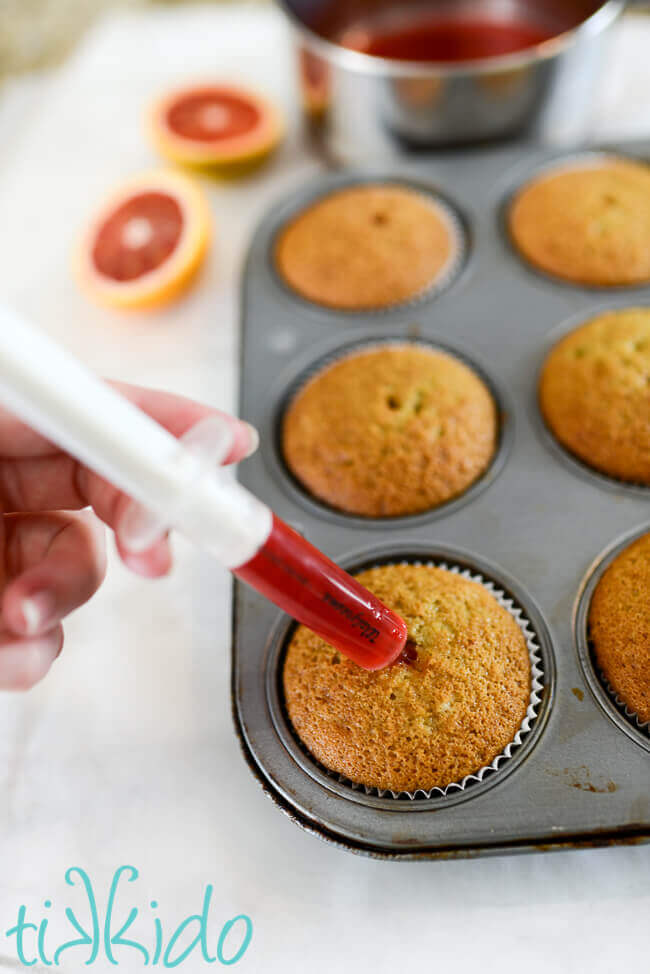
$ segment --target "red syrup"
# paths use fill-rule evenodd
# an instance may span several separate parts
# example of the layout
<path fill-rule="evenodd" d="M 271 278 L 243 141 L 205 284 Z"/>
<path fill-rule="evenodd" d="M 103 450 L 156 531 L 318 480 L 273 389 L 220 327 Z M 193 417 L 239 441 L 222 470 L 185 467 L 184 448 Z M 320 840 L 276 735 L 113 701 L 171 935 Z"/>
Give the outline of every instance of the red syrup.
<path fill-rule="evenodd" d="M 407 639 L 407 640 L 401 654 L 398 659 L 398 662 L 408 665 L 414 665 L 418 660 L 418 653 L 416 644 L 413 640 Z"/>
<path fill-rule="evenodd" d="M 271 534 L 259 552 L 248 562 L 233 573 L 287 612 L 363 668 L 370 670 L 380 669 L 396 661 L 404 650 L 407 638 L 406 623 L 359 583 L 282 521 L 274 515 Z"/>
<path fill-rule="evenodd" d="M 475 17 L 468 15 L 445 16 L 426 14 L 414 15 L 395 21 L 395 26 L 361 25 L 347 30 L 339 40 L 343 46 L 377 57 L 416 62 L 463 62 L 505 56 L 533 47 L 556 36 L 562 30 L 546 28 L 524 20 Z"/>

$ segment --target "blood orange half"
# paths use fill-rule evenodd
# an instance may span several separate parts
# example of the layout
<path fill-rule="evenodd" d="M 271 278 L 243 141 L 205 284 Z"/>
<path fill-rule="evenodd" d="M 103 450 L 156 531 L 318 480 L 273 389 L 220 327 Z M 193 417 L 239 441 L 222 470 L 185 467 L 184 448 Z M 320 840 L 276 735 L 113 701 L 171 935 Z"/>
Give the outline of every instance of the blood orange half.
<path fill-rule="evenodd" d="M 272 103 L 257 93 L 231 85 L 205 83 L 172 91 L 153 104 L 149 117 L 149 132 L 154 145 L 163 156 L 175 162 L 226 170 L 243 166 L 248 168 L 263 161 L 277 145 L 283 135 L 283 123 L 280 113 Z"/>
<path fill-rule="evenodd" d="M 114 191 L 99 209 L 82 238 L 75 261 L 77 275 L 83 288 L 100 303 L 121 308 L 147 308 L 167 303 L 185 288 L 202 262 L 210 240 L 211 222 L 208 203 L 198 185 L 191 179 L 177 172 L 159 171 L 143 174 L 131 179 Z"/>

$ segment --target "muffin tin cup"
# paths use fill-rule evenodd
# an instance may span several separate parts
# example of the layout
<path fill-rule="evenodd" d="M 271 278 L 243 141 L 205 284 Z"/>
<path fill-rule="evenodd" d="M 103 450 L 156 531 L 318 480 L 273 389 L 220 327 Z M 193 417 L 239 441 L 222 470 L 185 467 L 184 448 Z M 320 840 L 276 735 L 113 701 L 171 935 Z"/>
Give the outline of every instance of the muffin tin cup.
<path fill-rule="evenodd" d="M 333 184 L 325 193 L 320 182 L 300 194 L 300 202 L 291 204 L 285 208 L 269 249 L 269 258 L 271 274 L 276 286 L 294 302 L 313 312 L 340 317 L 381 316 L 395 312 L 416 309 L 423 303 L 434 299 L 450 287 L 461 274 L 468 259 L 470 243 L 466 221 L 459 206 L 448 197 L 431 186 L 397 176 L 382 178 L 358 172 L 347 173 L 340 185 Z M 429 204 L 433 203 L 443 216 L 449 232 L 453 250 L 446 264 L 432 282 L 406 299 L 377 307 L 357 308 L 339 308 L 313 300 L 297 291 L 286 281 L 277 265 L 275 255 L 276 245 L 284 227 L 294 218 L 327 196 L 340 190 L 369 184 L 400 186 L 418 194 Z"/>
<path fill-rule="evenodd" d="M 549 340 L 602 310 L 650 303 L 650 286 L 591 289 L 536 272 L 511 248 L 502 213 L 514 190 L 562 157 L 559 151 L 521 144 L 409 157 L 367 173 L 327 173 L 273 208 L 261 222 L 250 249 L 243 284 L 241 415 L 259 428 L 263 447 L 240 467 L 240 480 L 310 541 L 351 571 L 389 559 L 446 562 L 492 582 L 522 608 L 540 642 L 544 679 L 539 712 L 519 746 L 483 778 L 429 797 L 370 794 L 325 772 L 300 745 L 287 722 L 277 677 L 291 622 L 260 596 L 237 582 L 233 611 L 233 707 L 245 757 L 267 794 L 300 826 L 329 842 L 355 852 L 390 859 L 438 858 L 650 841 L 650 809 L 647 790 L 650 754 L 640 727 L 618 710 L 590 662 L 581 660 L 572 609 L 579 583 L 597 552 L 649 520 L 648 489 L 615 482 L 573 460 L 545 428 L 537 406 L 537 373 Z M 360 344 L 380 340 L 428 342 L 467 361 L 488 383 L 503 414 L 501 446 L 487 474 L 461 496 L 427 513 L 398 518 L 366 519 L 329 509 L 309 496 L 288 474 L 278 450 L 278 421 L 290 392 L 312 369 Z M 273 242 L 283 223 L 311 200 L 360 181 L 402 182 L 463 203 L 458 209 L 468 247 L 461 272 L 440 292 L 415 304 L 368 312 L 338 312 L 303 301 L 281 283 L 272 262 Z M 594 151 L 650 158 L 650 140 L 598 148 Z M 584 157 L 582 147 L 564 154 L 564 160 Z"/>
<path fill-rule="evenodd" d="M 401 792 L 366 786 L 355 782 L 321 764 L 307 749 L 292 726 L 285 707 L 281 685 L 282 671 L 287 645 L 295 628 L 294 624 L 288 625 L 283 639 L 278 642 L 278 651 L 269 659 L 267 669 L 267 697 L 274 724 L 285 745 L 293 755 L 301 759 L 302 766 L 328 787 L 334 782 L 341 786 L 336 793 L 344 795 L 352 792 L 356 800 L 376 798 L 416 804 L 426 801 L 431 808 L 431 799 L 446 799 L 452 795 L 466 794 L 470 799 L 474 794 L 476 786 L 487 780 L 494 784 L 507 764 L 525 743 L 538 718 L 547 678 L 539 637 L 524 608 L 491 577 L 446 559 L 426 560 L 384 558 L 380 564 L 423 564 L 442 568 L 483 586 L 514 619 L 525 638 L 530 661 L 531 687 L 526 714 L 513 740 L 488 764 L 445 786 Z M 379 566 L 376 562 L 363 565 L 370 568 Z"/>
<path fill-rule="evenodd" d="M 288 372 L 283 374 L 271 394 L 272 404 L 279 401 L 279 406 L 270 405 L 268 413 L 272 421 L 263 439 L 265 455 L 276 476 L 306 510 L 342 524 L 354 525 L 371 529 L 398 529 L 407 525 L 428 523 L 468 503 L 495 481 L 505 464 L 514 439 L 514 413 L 506 392 L 468 352 L 433 336 L 419 337 L 400 337 L 364 333 L 343 343 L 337 341 L 333 348 L 327 347 L 315 355 L 310 354 L 307 361 L 295 361 Z M 472 370 L 481 380 L 490 392 L 496 407 L 498 428 L 496 449 L 486 469 L 460 493 L 429 509 L 412 513 L 381 517 L 361 515 L 332 507 L 311 493 L 292 472 L 285 460 L 282 447 L 282 431 L 284 415 L 294 399 L 311 379 L 335 363 L 357 353 L 384 346 L 399 346 L 410 345 L 444 353 L 457 359 Z"/>
<path fill-rule="evenodd" d="M 619 712 L 621 712 L 644 736 L 650 743 L 650 721 L 642 722 L 636 713 L 628 708 L 627 704 L 620 698 L 614 689 L 609 683 L 600 669 L 597 671 L 602 684 Z"/>
<path fill-rule="evenodd" d="M 616 692 L 604 675 L 597 661 L 589 636 L 588 620 L 592 597 L 599 582 L 610 565 L 631 543 L 650 531 L 650 522 L 618 539 L 604 550 L 593 563 L 582 582 L 574 608 L 574 636 L 578 657 L 590 689 L 595 699 L 606 714 L 619 729 L 644 749 L 650 753 L 650 721 L 642 722 L 638 716 Z"/>
<path fill-rule="evenodd" d="M 551 330 L 544 341 L 538 369 L 536 375 L 530 409 L 533 424 L 540 438 L 547 448 L 564 464 L 575 473 L 598 487 L 620 494 L 624 493 L 650 500 L 650 485 L 623 480 L 591 466 L 563 445 L 545 421 L 539 400 L 539 387 L 543 371 L 548 355 L 559 342 L 577 328 L 602 314 L 631 307 L 631 301 L 623 302 L 618 291 L 615 300 L 611 303 L 602 303 L 564 321 Z M 650 293 L 646 303 L 650 309 Z M 643 307 L 644 303 L 640 301 L 637 305 Z"/>

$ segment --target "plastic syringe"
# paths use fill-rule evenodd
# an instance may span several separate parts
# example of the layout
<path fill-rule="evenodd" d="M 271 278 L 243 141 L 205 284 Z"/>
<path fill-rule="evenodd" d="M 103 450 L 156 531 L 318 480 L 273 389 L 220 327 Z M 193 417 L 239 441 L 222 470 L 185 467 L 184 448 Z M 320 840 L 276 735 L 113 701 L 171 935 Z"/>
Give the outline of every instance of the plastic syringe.
<path fill-rule="evenodd" d="M 217 416 L 202 421 L 179 440 L 85 367 L 70 353 L 8 309 L 0 308 L 0 402 L 12 413 L 133 499 L 119 532 L 131 551 L 143 551 L 168 528 L 174 528 L 216 557 L 221 564 L 362 667 L 373 671 L 398 660 L 406 644 L 407 630 L 403 620 L 281 519 L 219 465 L 232 447 L 231 426 Z"/>

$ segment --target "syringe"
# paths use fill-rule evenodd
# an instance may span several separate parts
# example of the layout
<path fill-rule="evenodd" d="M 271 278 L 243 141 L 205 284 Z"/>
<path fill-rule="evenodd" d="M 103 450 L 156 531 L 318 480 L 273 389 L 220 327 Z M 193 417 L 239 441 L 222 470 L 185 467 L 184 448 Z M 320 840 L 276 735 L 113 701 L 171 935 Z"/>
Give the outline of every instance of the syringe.
<path fill-rule="evenodd" d="M 127 538 L 130 550 L 143 550 L 168 528 L 174 528 L 216 557 L 228 569 L 361 666 L 372 671 L 396 661 L 406 645 L 407 633 L 405 622 L 308 541 L 272 513 L 270 509 L 218 465 L 232 447 L 232 428 L 216 416 L 200 422 L 180 441 L 78 361 L 74 356 L 8 309 L 0 308 L 0 400 L 8 410 L 134 499 L 121 527 L 120 538 Z"/>

